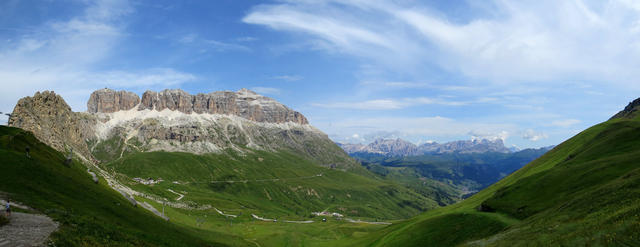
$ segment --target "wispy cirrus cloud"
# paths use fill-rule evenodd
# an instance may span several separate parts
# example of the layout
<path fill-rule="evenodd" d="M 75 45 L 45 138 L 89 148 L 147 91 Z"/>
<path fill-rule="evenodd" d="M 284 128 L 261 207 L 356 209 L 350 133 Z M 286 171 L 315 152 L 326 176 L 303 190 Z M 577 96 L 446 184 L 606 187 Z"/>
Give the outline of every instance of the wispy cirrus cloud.
<path fill-rule="evenodd" d="M 278 75 L 271 77 L 274 79 L 286 81 L 292 82 L 293 81 L 298 81 L 303 79 L 303 77 L 299 75 Z"/>
<path fill-rule="evenodd" d="M 281 90 L 277 88 L 267 87 L 253 87 L 250 89 L 254 91 L 257 93 L 262 94 L 273 95 L 277 95 L 281 93 Z"/>
<path fill-rule="evenodd" d="M 542 139 L 547 139 L 548 137 L 548 135 L 544 133 L 540 132 L 537 132 L 532 129 L 526 129 L 522 135 L 522 138 L 525 139 L 535 142 Z"/>
<path fill-rule="evenodd" d="M 581 123 L 581 121 L 576 119 L 564 119 L 560 120 L 556 120 L 551 122 L 552 127 L 553 126 L 564 127 L 568 127 Z"/>
<path fill-rule="evenodd" d="M 427 65 L 434 65 L 454 73 L 460 72 L 469 77 L 496 83 L 534 82 L 538 84 L 559 79 L 577 78 L 601 81 L 606 84 L 640 87 L 633 83 L 640 73 L 636 68 L 640 65 L 640 59 L 629 59 L 640 57 L 640 25 L 640 11 L 632 1 L 547 1 L 488 1 L 467 6 L 477 11 L 463 21 L 452 21 L 450 17 L 436 9 L 412 2 L 350 0 L 346 1 L 325 0 L 321 1 L 288 1 L 255 7 L 242 19 L 245 23 L 261 25 L 277 30 L 305 35 L 321 48 L 362 57 L 386 65 L 399 64 L 410 70 Z"/>
<path fill-rule="evenodd" d="M 345 137 L 353 137 L 353 133 L 359 133 L 358 136 L 364 138 L 357 141 L 370 142 L 377 138 L 383 137 L 390 138 L 402 138 L 414 142 L 419 142 L 425 137 L 442 142 L 460 139 L 476 138 L 495 139 L 499 138 L 505 140 L 509 137 L 509 133 L 518 133 L 518 127 L 512 124 L 485 122 L 468 122 L 455 119 L 436 116 L 437 117 L 397 117 L 355 118 L 343 119 L 338 121 L 334 121 L 329 125 L 319 121 L 319 126 L 329 131 L 337 141 L 355 141 L 355 139 Z"/>
<path fill-rule="evenodd" d="M 97 88 L 114 87 L 133 90 L 145 88 L 156 89 L 163 87 L 177 86 L 197 79 L 194 75 L 171 68 L 161 67 L 130 69 L 121 68 L 101 69 L 97 65 L 113 56 L 120 41 L 127 36 L 125 18 L 134 11 L 128 1 L 110 0 L 88 2 L 83 12 L 79 15 L 65 20 L 47 21 L 32 29 L 19 31 L 22 35 L 8 42 L 6 46 L 0 47 L 0 84 L 6 85 L 0 92 L 0 111 L 7 112 L 11 110 L 19 98 L 31 95 L 36 91 L 52 90 L 62 95 L 74 110 L 84 110 L 90 93 Z"/>
<path fill-rule="evenodd" d="M 178 42 L 187 45 L 197 46 L 201 52 L 212 51 L 220 52 L 233 51 L 252 51 L 249 47 L 242 45 L 234 43 L 228 42 L 224 42 L 217 40 L 202 38 L 197 34 L 193 33 L 189 33 L 177 39 Z"/>
<path fill-rule="evenodd" d="M 317 103 L 311 104 L 314 106 L 326 108 L 346 109 L 365 110 L 394 110 L 423 105 L 434 105 L 457 106 L 461 106 L 469 104 L 473 102 L 478 102 L 486 99 L 477 99 L 480 101 L 457 101 L 440 98 L 418 97 L 413 98 L 397 98 L 377 99 L 361 101 L 345 102 Z"/>
<path fill-rule="evenodd" d="M 251 42 L 259 40 L 259 38 L 250 36 L 243 36 L 245 37 L 240 37 L 235 39 L 236 41 L 243 42 Z"/>

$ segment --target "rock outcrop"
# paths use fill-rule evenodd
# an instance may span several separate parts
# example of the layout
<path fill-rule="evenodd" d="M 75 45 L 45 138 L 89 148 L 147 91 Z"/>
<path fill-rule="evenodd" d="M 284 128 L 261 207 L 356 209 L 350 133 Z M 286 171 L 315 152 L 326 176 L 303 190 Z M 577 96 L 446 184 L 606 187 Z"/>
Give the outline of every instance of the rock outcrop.
<path fill-rule="evenodd" d="M 378 152 L 386 154 L 393 156 L 410 156 L 418 154 L 418 150 L 415 144 L 409 142 L 398 138 L 396 139 L 378 139 L 368 145 L 369 150 L 375 150 Z"/>
<path fill-rule="evenodd" d="M 429 142 L 418 146 L 414 144 L 398 138 L 399 139 L 377 139 L 373 142 L 367 145 L 357 144 L 337 144 L 346 152 L 350 154 L 359 153 L 366 153 L 377 154 L 387 156 L 411 156 L 429 154 L 456 153 L 480 153 L 491 152 L 510 153 L 509 149 L 505 147 L 503 141 L 500 139 L 493 140 L 481 139 L 454 141 L 441 144 L 434 142 Z"/>
<path fill-rule="evenodd" d="M 640 110 L 640 98 L 637 99 L 631 102 L 621 111 L 614 115 L 611 119 L 622 118 L 633 118 L 637 116 L 639 114 Z"/>
<path fill-rule="evenodd" d="M 179 89 L 164 90 L 159 92 L 147 91 L 143 94 L 141 99 L 135 93 L 124 91 L 116 91 L 104 88 L 96 91 L 91 94 L 87 107 L 88 113 L 110 113 L 132 109 L 138 105 L 138 110 L 152 110 L 161 111 L 167 109 L 188 114 L 194 113 L 201 114 L 216 114 L 233 115 L 259 122 L 278 123 L 292 122 L 299 124 L 308 124 L 307 119 L 300 113 L 292 110 L 272 99 L 255 93 L 247 89 L 242 89 L 237 92 L 225 91 L 214 92 L 205 94 L 201 93 L 193 95 Z"/>
<path fill-rule="evenodd" d="M 133 152 L 166 151 L 175 151 L 197 153 L 224 153 L 230 150 L 241 153 L 256 150 L 273 151 L 286 150 L 305 155 L 319 164 L 340 167 L 357 166 L 355 162 L 323 133 L 310 125 L 305 117 L 274 100 L 245 89 L 235 92 L 226 91 L 192 95 L 181 90 L 166 90 L 159 92 L 146 91 L 141 99 L 134 93 L 104 89 L 93 92 L 89 99 L 87 112 L 72 112 L 70 108 L 60 96 L 48 91 L 36 93 L 33 97 L 25 97 L 18 102 L 9 121 L 9 125 L 31 131 L 43 142 L 62 152 L 72 149 L 86 160 L 106 162 L 116 159 Z"/>
<path fill-rule="evenodd" d="M 433 143 L 429 144 L 423 144 L 418 148 L 425 153 L 433 152 L 438 153 L 480 153 L 491 152 L 508 153 L 511 151 L 505 147 L 502 139 L 489 140 L 487 139 L 475 139 L 473 140 L 463 140 L 448 142 L 443 144 L 435 145 Z"/>
<path fill-rule="evenodd" d="M 223 91 L 209 93 L 192 95 L 184 91 L 177 89 L 172 90 L 165 90 L 160 92 L 146 91 L 143 95 L 139 110 L 155 110 L 160 111 L 167 109 L 189 114 L 194 113 L 203 114 L 201 113 L 216 114 L 233 115 L 259 122 L 279 123 L 290 122 L 301 124 L 308 124 L 307 119 L 300 113 L 292 110 L 272 99 L 264 96 L 259 95 L 252 91 L 246 89 L 242 89 L 237 92 Z"/>
<path fill-rule="evenodd" d="M 96 123 L 96 119 L 89 114 L 72 112 L 71 109 L 61 96 L 52 91 L 45 91 L 43 92 L 38 92 L 32 97 L 27 97 L 20 99 L 16 105 L 8 122 L 9 126 L 21 128 L 33 132 L 36 137 L 43 142 L 59 151 L 64 152 L 71 150 L 73 148 L 76 153 L 81 155 L 84 159 L 89 159 L 91 156 L 85 140 L 94 137 L 94 127 Z"/>
<path fill-rule="evenodd" d="M 99 112 L 106 113 L 110 113 L 119 111 L 124 110 L 129 110 L 133 108 L 140 103 L 140 98 L 135 93 L 124 91 L 117 91 L 105 88 L 96 91 L 92 93 L 89 100 L 87 104 L 87 111 L 90 113 L 95 113 Z"/>

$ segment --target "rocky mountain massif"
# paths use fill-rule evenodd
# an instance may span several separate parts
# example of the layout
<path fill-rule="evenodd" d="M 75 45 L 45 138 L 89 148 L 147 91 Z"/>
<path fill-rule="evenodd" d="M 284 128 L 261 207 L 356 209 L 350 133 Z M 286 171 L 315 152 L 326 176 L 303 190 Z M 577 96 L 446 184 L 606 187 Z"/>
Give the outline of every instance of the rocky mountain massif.
<path fill-rule="evenodd" d="M 288 150 L 305 155 L 324 165 L 350 166 L 355 163 L 323 133 L 310 125 L 304 116 L 272 99 L 243 88 L 237 92 L 225 91 L 193 95 L 181 90 L 165 90 L 160 92 L 146 91 L 141 98 L 131 92 L 102 89 L 92 93 L 87 104 L 87 112 L 74 112 L 60 96 L 51 91 L 38 92 L 32 97 L 25 97 L 18 102 L 9 121 L 9 125 L 31 131 L 42 141 L 60 151 L 67 152 L 71 149 L 85 160 L 105 162 L 120 157 L 125 153 L 140 151 L 179 151 L 195 153 L 220 153 L 230 149 L 239 152 L 251 152 L 251 150 Z"/>
<path fill-rule="evenodd" d="M 512 151 L 505 147 L 502 139 L 489 140 L 485 139 L 461 140 L 444 143 L 428 142 L 420 145 L 416 145 L 407 141 L 399 139 L 378 139 L 368 145 L 356 144 L 346 144 L 338 143 L 339 146 L 349 154 L 375 154 L 394 157 L 399 156 L 413 156 L 429 154 L 460 153 L 482 153 L 489 152 L 508 153 Z"/>

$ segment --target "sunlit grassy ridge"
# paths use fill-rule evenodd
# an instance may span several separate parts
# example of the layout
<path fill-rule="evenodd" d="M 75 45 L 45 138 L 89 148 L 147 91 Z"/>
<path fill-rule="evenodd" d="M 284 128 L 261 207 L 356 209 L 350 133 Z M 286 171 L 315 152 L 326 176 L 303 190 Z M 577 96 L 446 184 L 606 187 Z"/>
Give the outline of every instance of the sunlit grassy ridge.
<path fill-rule="evenodd" d="M 84 165 L 74 161 L 68 167 L 64 165 L 64 155 L 41 143 L 29 132 L 0 125 L 0 191 L 7 193 L 14 201 L 18 201 L 48 215 L 61 224 L 60 229 L 52 235 L 52 239 L 57 246 L 189 246 L 246 245 L 251 244 L 239 238 L 213 231 L 205 231 L 179 226 L 163 220 L 138 207 L 134 207 L 118 193 L 112 190 L 102 181 L 98 184 L 94 184 Z M 25 149 L 29 145 L 31 158 L 26 158 Z"/>
<path fill-rule="evenodd" d="M 635 246 L 640 245 L 640 122 L 636 119 L 615 119 L 592 127 L 573 137 L 516 172 L 468 199 L 460 203 L 431 211 L 407 221 L 389 227 L 365 237 L 358 245 L 392 246 L 459 245 L 488 245 L 503 246 L 526 245 L 546 246 L 551 245 L 622 245 Z M 442 224 L 443 217 L 455 220 L 457 224 Z M 479 212 L 481 204 L 485 210 L 494 212 Z M 443 240 L 441 236 L 451 236 Z"/>

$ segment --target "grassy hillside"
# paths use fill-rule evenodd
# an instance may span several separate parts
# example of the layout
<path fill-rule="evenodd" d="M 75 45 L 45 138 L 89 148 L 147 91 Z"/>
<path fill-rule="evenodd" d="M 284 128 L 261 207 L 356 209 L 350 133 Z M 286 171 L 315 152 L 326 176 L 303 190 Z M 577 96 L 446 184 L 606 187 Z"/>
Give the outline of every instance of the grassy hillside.
<path fill-rule="evenodd" d="M 224 153 L 198 155 L 189 153 L 171 152 L 125 152 L 123 156 L 100 165 L 122 183 L 146 195 L 136 199 L 149 203 L 160 211 L 164 200 L 175 206 L 165 206 L 165 213 L 175 225 L 228 234 L 264 246 L 325 246 L 348 245 L 368 233 L 384 227 L 380 225 L 350 222 L 346 219 L 361 220 L 371 222 L 381 221 L 390 222 L 411 217 L 446 203 L 449 198 L 430 197 L 428 193 L 422 194 L 374 175 L 362 167 L 345 170 L 338 167 L 324 166 L 316 160 L 285 150 L 274 152 L 251 150 L 241 153 L 228 150 Z M 312 212 L 323 211 L 341 213 L 344 217 L 313 216 Z M 154 184 L 141 184 L 133 178 L 164 180 Z M 277 219 L 277 222 L 256 220 L 251 214 L 270 219 Z M 426 187 L 424 191 L 438 193 L 434 188 Z M 313 223 L 294 223 L 286 221 L 313 221 Z M 218 210 L 223 212 L 238 217 L 222 216 Z"/>
<path fill-rule="evenodd" d="M 349 216 L 372 220 L 379 219 L 403 219 L 437 207 L 441 203 L 393 183 L 347 171 L 320 166 L 313 161 L 287 151 L 275 152 L 253 151 L 249 153 L 238 153 L 230 151 L 223 154 L 210 154 L 198 155 L 187 153 L 165 152 L 154 152 L 134 153 L 103 165 L 105 169 L 115 174 L 119 174 L 118 179 L 136 190 L 177 203 L 178 195 L 168 190 L 184 194 L 181 202 L 192 204 L 196 207 L 206 205 L 243 212 L 274 217 L 283 217 L 288 216 L 298 219 L 309 218 L 312 212 L 329 211 Z M 135 177 L 161 179 L 165 181 L 152 185 L 145 185 L 133 181 Z"/>
<path fill-rule="evenodd" d="M 357 245 L 390 246 L 466 245 L 513 246 L 543 246 L 556 245 L 560 246 L 603 245 L 636 246 L 640 245 L 640 143 L 640 120 L 636 119 L 614 119 L 590 128 L 563 143 L 521 169 L 468 199 L 457 204 L 433 210 L 407 221 L 388 227 L 361 239 Z"/>
<path fill-rule="evenodd" d="M 76 161 L 67 166 L 64 165 L 64 156 L 51 148 L 39 142 L 31 133 L 15 128 L 0 126 L 0 190 L 14 200 L 25 204 L 42 213 L 46 214 L 61 224 L 60 229 L 51 236 L 56 246 L 209 246 L 227 245 L 240 246 L 251 244 L 239 238 L 213 231 L 206 231 L 179 226 L 163 220 L 138 207 L 134 207 L 119 194 L 106 186 L 103 179 L 99 184 L 94 184 L 84 166 Z M 25 150 L 29 146 L 31 158 L 26 157 Z"/>

